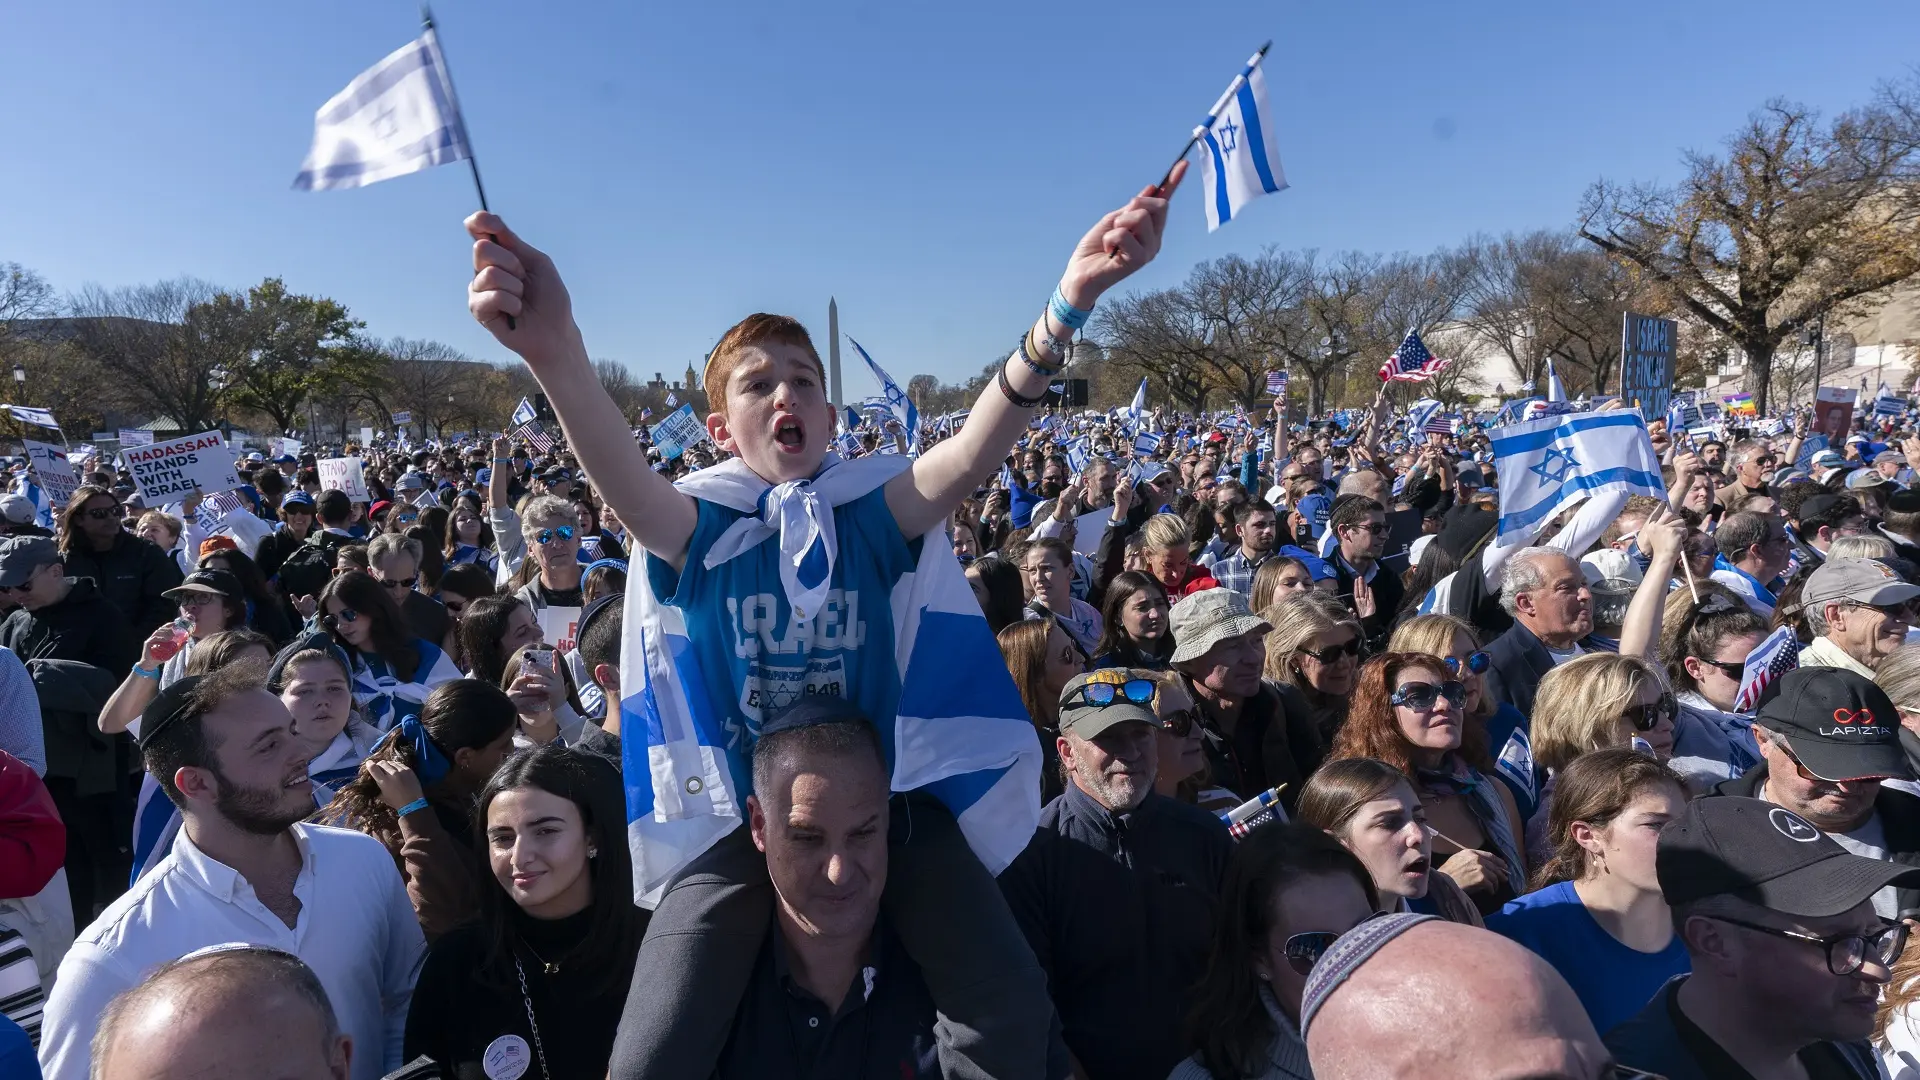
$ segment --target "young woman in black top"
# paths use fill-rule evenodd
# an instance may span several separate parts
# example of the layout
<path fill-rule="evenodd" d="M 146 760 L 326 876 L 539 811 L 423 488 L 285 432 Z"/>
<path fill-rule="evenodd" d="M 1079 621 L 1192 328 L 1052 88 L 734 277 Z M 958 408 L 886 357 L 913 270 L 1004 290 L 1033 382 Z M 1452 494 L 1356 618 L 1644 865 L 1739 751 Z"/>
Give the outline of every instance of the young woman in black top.
<path fill-rule="evenodd" d="M 613 1043 L 645 925 L 645 914 L 634 905 L 619 778 L 610 763 L 589 754 L 548 744 L 510 756 L 481 793 L 476 817 L 491 872 L 481 886 L 481 920 L 443 936 L 431 946 L 414 990 L 405 1036 L 405 1057 L 431 1056 L 444 1080 L 482 1080 L 495 1075 L 519 1075 L 538 1080 L 599 1080 L 607 1074 Z"/>

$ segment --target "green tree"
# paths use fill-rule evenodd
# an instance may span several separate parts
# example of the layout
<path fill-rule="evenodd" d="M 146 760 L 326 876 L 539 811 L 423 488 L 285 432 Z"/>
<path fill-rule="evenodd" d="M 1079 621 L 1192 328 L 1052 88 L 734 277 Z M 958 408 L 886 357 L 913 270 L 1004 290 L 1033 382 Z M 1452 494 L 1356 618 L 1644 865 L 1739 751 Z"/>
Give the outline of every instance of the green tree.
<path fill-rule="evenodd" d="M 365 385 L 368 365 L 377 365 L 376 354 L 356 346 L 352 336 L 365 325 L 351 318 L 344 306 L 333 300 L 289 293 L 280 278 L 269 278 L 249 290 L 244 299 L 223 294 L 210 301 L 221 320 L 231 319 L 247 346 L 234 365 L 226 367 L 225 400 L 232 405 L 265 413 L 280 431 L 294 428 L 309 396 L 323 386 Z"/>

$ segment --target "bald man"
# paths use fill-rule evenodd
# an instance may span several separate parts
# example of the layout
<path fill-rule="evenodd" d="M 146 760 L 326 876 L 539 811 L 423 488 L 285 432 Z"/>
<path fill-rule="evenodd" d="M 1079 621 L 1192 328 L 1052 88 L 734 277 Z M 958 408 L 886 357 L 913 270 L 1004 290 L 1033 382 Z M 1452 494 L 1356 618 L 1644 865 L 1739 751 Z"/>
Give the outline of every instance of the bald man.
<path fill-rule="evenodd" d="M 236 947 L 205 950 L 162 966 L 141 983 L 112 999 L 92 1042 L 92 1080 L 348 1080 L 353 1053 L 352 1038 L 341 1031 L 323 987 L 310 969 L 293 955 L 264 948 Z"/>
<path fill-rule="evenodd" d="M 1307 1016 L 1306 1042 L 1315 1080 L 1612 1080 L 1612 1061 L 1572 989 L 1547 963 L 1522 946 L 1485 930 L 1438 920 L 1388 916 L 1406 920 L 1406 927 L 1358 958 L 1346 951 L 1345 959 L 1359 964 L 1321 999 L 1316 1011 Z M 1342 951 L 1338 943 L 1321 962 L 1341 965 Z M 1348 936 L 1364 934 L 1368 923 Z"/>

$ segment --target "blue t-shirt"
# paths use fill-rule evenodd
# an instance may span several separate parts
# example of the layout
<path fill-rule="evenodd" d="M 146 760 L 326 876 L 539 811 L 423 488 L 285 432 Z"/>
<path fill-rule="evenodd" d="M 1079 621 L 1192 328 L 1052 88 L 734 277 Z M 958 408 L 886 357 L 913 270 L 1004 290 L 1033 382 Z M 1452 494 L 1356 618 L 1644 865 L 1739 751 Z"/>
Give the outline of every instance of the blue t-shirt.
<path fill-rule="evenodd" d="M 1665 949 L 1653 954 L 1637 952 L 1608 933 L 1583 905 L 1571 882 L 1561 882 L 1510 901 L 1502 911 L 1486 919 L 1486 927 L 1526 947 L 1542 957 L 1567 980 L 1586 1009 L 1597 1032 L 1603 1034 L 1637 1014 L 1673 976 L 1690 973 L 1690 960 L 1679 935 L 1674 935 Z"/>
<path fill-rule="evenodd" d="M 646 560 L 648 579 L 658 602 L 681 609 L 707 699 L 722 715 L 729 737 L 727 755 L 739 791 L 751 791 L 750 750 L 762 724 L 811 694 L 848 698 L 875 723 L 890 762 L 893 758 L 893 726 L 901 691 L 891 601 L 895 586 L 916 567 L 921 545 L 904 537 L 887 504 L 884 485 L 833 510 L 837 550 L 828 596 L 815 619 L 795 621 L 781 582 L 777 539 L 769 539 L 709 570 L 704 564 L 707 552 L 734 521 L 748 515 L 713 502 L 697 500 L 697 522 L 681 572 L 650 553 Z"/>
<path fill-rule="evenodd" d="M 42 1073 L 30 1038 L 20 1026 L 4 1015 L 0 1015 L 0 1075 L 13 1080 L 40 1080 Z"/>

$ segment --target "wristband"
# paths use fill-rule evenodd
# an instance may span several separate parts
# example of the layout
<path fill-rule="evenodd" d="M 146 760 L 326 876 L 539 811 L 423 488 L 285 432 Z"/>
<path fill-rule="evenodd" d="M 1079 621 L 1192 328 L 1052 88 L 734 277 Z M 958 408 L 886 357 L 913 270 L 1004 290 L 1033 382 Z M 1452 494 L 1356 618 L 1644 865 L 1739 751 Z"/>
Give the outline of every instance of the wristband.
<path fill-rule="evenodd" d="M 1083 310 L 1073 307 L 1064 297 L 1057 286 L 1049 301 L 1049 309 L 1056 319 L 1070 330 L 1076 331 L 1084 327 L 1092 314 L 1091 310 Z"/>
<path fill-rule="evenodd" d="M 1072 341 L 1071 331 L 1065 339 L 1054 336 L 1047 327 L 1044 319 L 1039 322 L 1031 333 L 1038 335 L 1038 341 L 1044 344 L 1056 355 L 1060 358 L 1062 367 L 1066 365 L 1071 355 Z"/>
<path fill-rule="evenodd" d="M 495 464 L 509 465 L 513 463 L 513 458 L 495 458 L 491 460 Z"/>
<path fill-rule="evenodd" d="M 1021 337 L 1018 354 L 1029 369 L 1050 381 L 1064 370 L 1064 361 L 1060 366 L 1052 367 L 1042 364 L 1034 354 L 1035 350 L 1031 349 L 1031 333 Z"/>
<path fill-rule="evenodd" d="M 132 674 L 157 681 L 161 678 L 162 672 L 160 666 L 150 669 L 144 668 L 137 663 L 132 668 Z"/>
<path fill-rule="evenodd" d="M 1045 390 L 1040 395 L 1030 398 L 1022 397 L 1012 386 L 1006 374 L 1006 368 L 1004 364 L 998 373 L 998 387 L 1003 394 L 1015 407 L 1023 409 L 1030 409 L 1038 407 L 1044 400 Z"/>
<path fill-rule="evenodd" d="M 396 813 L 396 817 L 403 817 L 420 810 L 428 808 L 429 804 L 426 798 L 422 797 L 416 799 L 402 807 Z"/>

